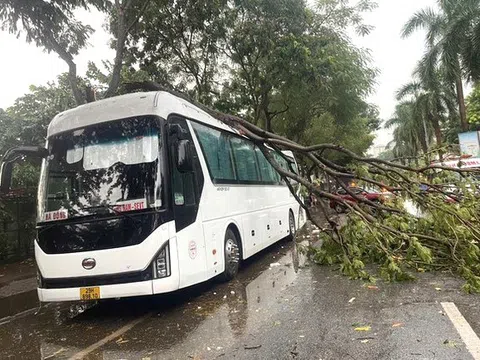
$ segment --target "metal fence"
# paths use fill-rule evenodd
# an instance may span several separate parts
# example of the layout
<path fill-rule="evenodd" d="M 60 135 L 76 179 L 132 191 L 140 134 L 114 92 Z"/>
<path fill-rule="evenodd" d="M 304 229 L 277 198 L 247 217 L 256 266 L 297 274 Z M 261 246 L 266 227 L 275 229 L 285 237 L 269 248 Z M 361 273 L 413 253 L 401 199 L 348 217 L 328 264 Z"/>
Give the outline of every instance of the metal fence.
<path fill-rule="evenodd" d="M 33 241 L 35 234 L 36 195 L 33 191 L 22 191 L 24 192 L 11 195 L 0 199 L 0 263 L 5 263 L 22 260 L 33 256 Z"/>

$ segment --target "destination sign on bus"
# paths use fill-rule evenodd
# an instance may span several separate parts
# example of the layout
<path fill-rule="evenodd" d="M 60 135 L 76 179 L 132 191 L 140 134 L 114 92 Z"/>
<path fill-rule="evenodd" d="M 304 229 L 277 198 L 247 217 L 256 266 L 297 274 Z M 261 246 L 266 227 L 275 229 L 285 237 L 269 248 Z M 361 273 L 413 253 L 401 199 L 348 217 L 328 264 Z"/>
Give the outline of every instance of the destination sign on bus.
<path fill-rule="evenodd" d="M 145 209 L 147 207 L 147 203 L 146 199 L 136 199 L 138 200 L 134 200 L 121 202 L 116 203 L 114 206 L 115 211 L 122 212 L 141 210 Z"/>
<path fill-rule="evenodd" d="M 68 218 L 68 210 L 64 209 L 54 211 L 46 212 L 44 217 L 45 221 L 52 221 L 63 220 Z"/>

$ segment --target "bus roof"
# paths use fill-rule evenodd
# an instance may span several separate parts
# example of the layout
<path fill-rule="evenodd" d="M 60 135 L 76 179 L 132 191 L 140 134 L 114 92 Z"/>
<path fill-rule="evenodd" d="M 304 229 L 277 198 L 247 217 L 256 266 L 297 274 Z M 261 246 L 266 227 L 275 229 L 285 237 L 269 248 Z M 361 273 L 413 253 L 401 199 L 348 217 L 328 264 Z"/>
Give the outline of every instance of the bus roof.
<path fill-rule="evenodd" d="M 137 116 L 148 115 L 157 115 L 166 119 L 169 114 L 176 113 L 180 114 L 188 118 L 192 118 L 212 126 L 237 133 L 236 131 L 222 122 L 214 118 L 193 104 L 167 92 L 138 92 L 105 99 L 85 104 L 63 112 L 55 116 L 48 126 L 47 137 L 66 131 L 78 129 L 95 124 Z"/>

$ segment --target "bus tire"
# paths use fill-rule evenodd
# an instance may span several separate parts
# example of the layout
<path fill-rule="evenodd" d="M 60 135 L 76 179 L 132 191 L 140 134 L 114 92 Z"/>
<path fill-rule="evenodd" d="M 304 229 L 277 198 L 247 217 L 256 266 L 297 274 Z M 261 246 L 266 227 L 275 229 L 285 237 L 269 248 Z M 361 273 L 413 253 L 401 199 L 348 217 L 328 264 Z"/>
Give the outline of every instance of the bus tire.
<path fill-rule="evenodd" d="M 224 256 L 225 268 L 224 272 L 220 276 L 220 281 L 226 282 L 232 280 L 237 274 L 239 269 L 240 255 L 240 243 L 234 231 L 230 228 L 228 228 L 225 235 L 224 248 Z"/>
<path fill-rule="evenodd" d="M 296 230 L 295 218 L 293 213 L 292 210 L 289 210 L 289 223 L 288 221 L 289 227 L 289 238 L 293 240 L 295 238 Z"/>

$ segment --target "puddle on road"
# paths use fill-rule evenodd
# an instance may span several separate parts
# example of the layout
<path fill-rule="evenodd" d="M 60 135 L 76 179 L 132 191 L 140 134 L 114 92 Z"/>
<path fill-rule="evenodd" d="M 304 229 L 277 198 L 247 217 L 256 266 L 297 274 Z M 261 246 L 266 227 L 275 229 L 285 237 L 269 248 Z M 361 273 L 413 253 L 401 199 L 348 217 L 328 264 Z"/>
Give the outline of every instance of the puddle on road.
<path fill-rule="evenodd" d="M 170 354 L 188 351 L 194 353 L 204 351 L 201 344 L 208 344 L 214 349 L 222 347 L 240 337 L 248 335 L 254 329 L 267 324 L 274 324 L 283 312 L 291 312 L 293 306 L 299 306 L 301 294 L 290 291 L 287 297 L 286 290 L 295 285 L 296 279 L 305 263 L 305 256 L 291 243 L 282 242 L 248 261 L 236 280 L 226 284 L 204 284 L 195 289 L 170 295 L 157 298 L 139 299 L 127 302 L 128 306 L 153 309 L 154 313 L 151 318 L 136 326 L 135 329 L 108 343 L 97 352 L 89 355 L 87 359 L 150 358 L 168 358 Z M 82 349 L 74 337 L 63 337 L 61 342 L 57 336 L 48 336 L 43 338 L 40 344 L 40 352 L 44 358 L 53 355 L 60 358 L 73 354 Z M 102 321 L 100 310 L 94 308 L 85 312 L 86 317 L 92 312 L 100 314 L 98 321 Z M 122 317 L 121 311 L 114 316 Z"/>

